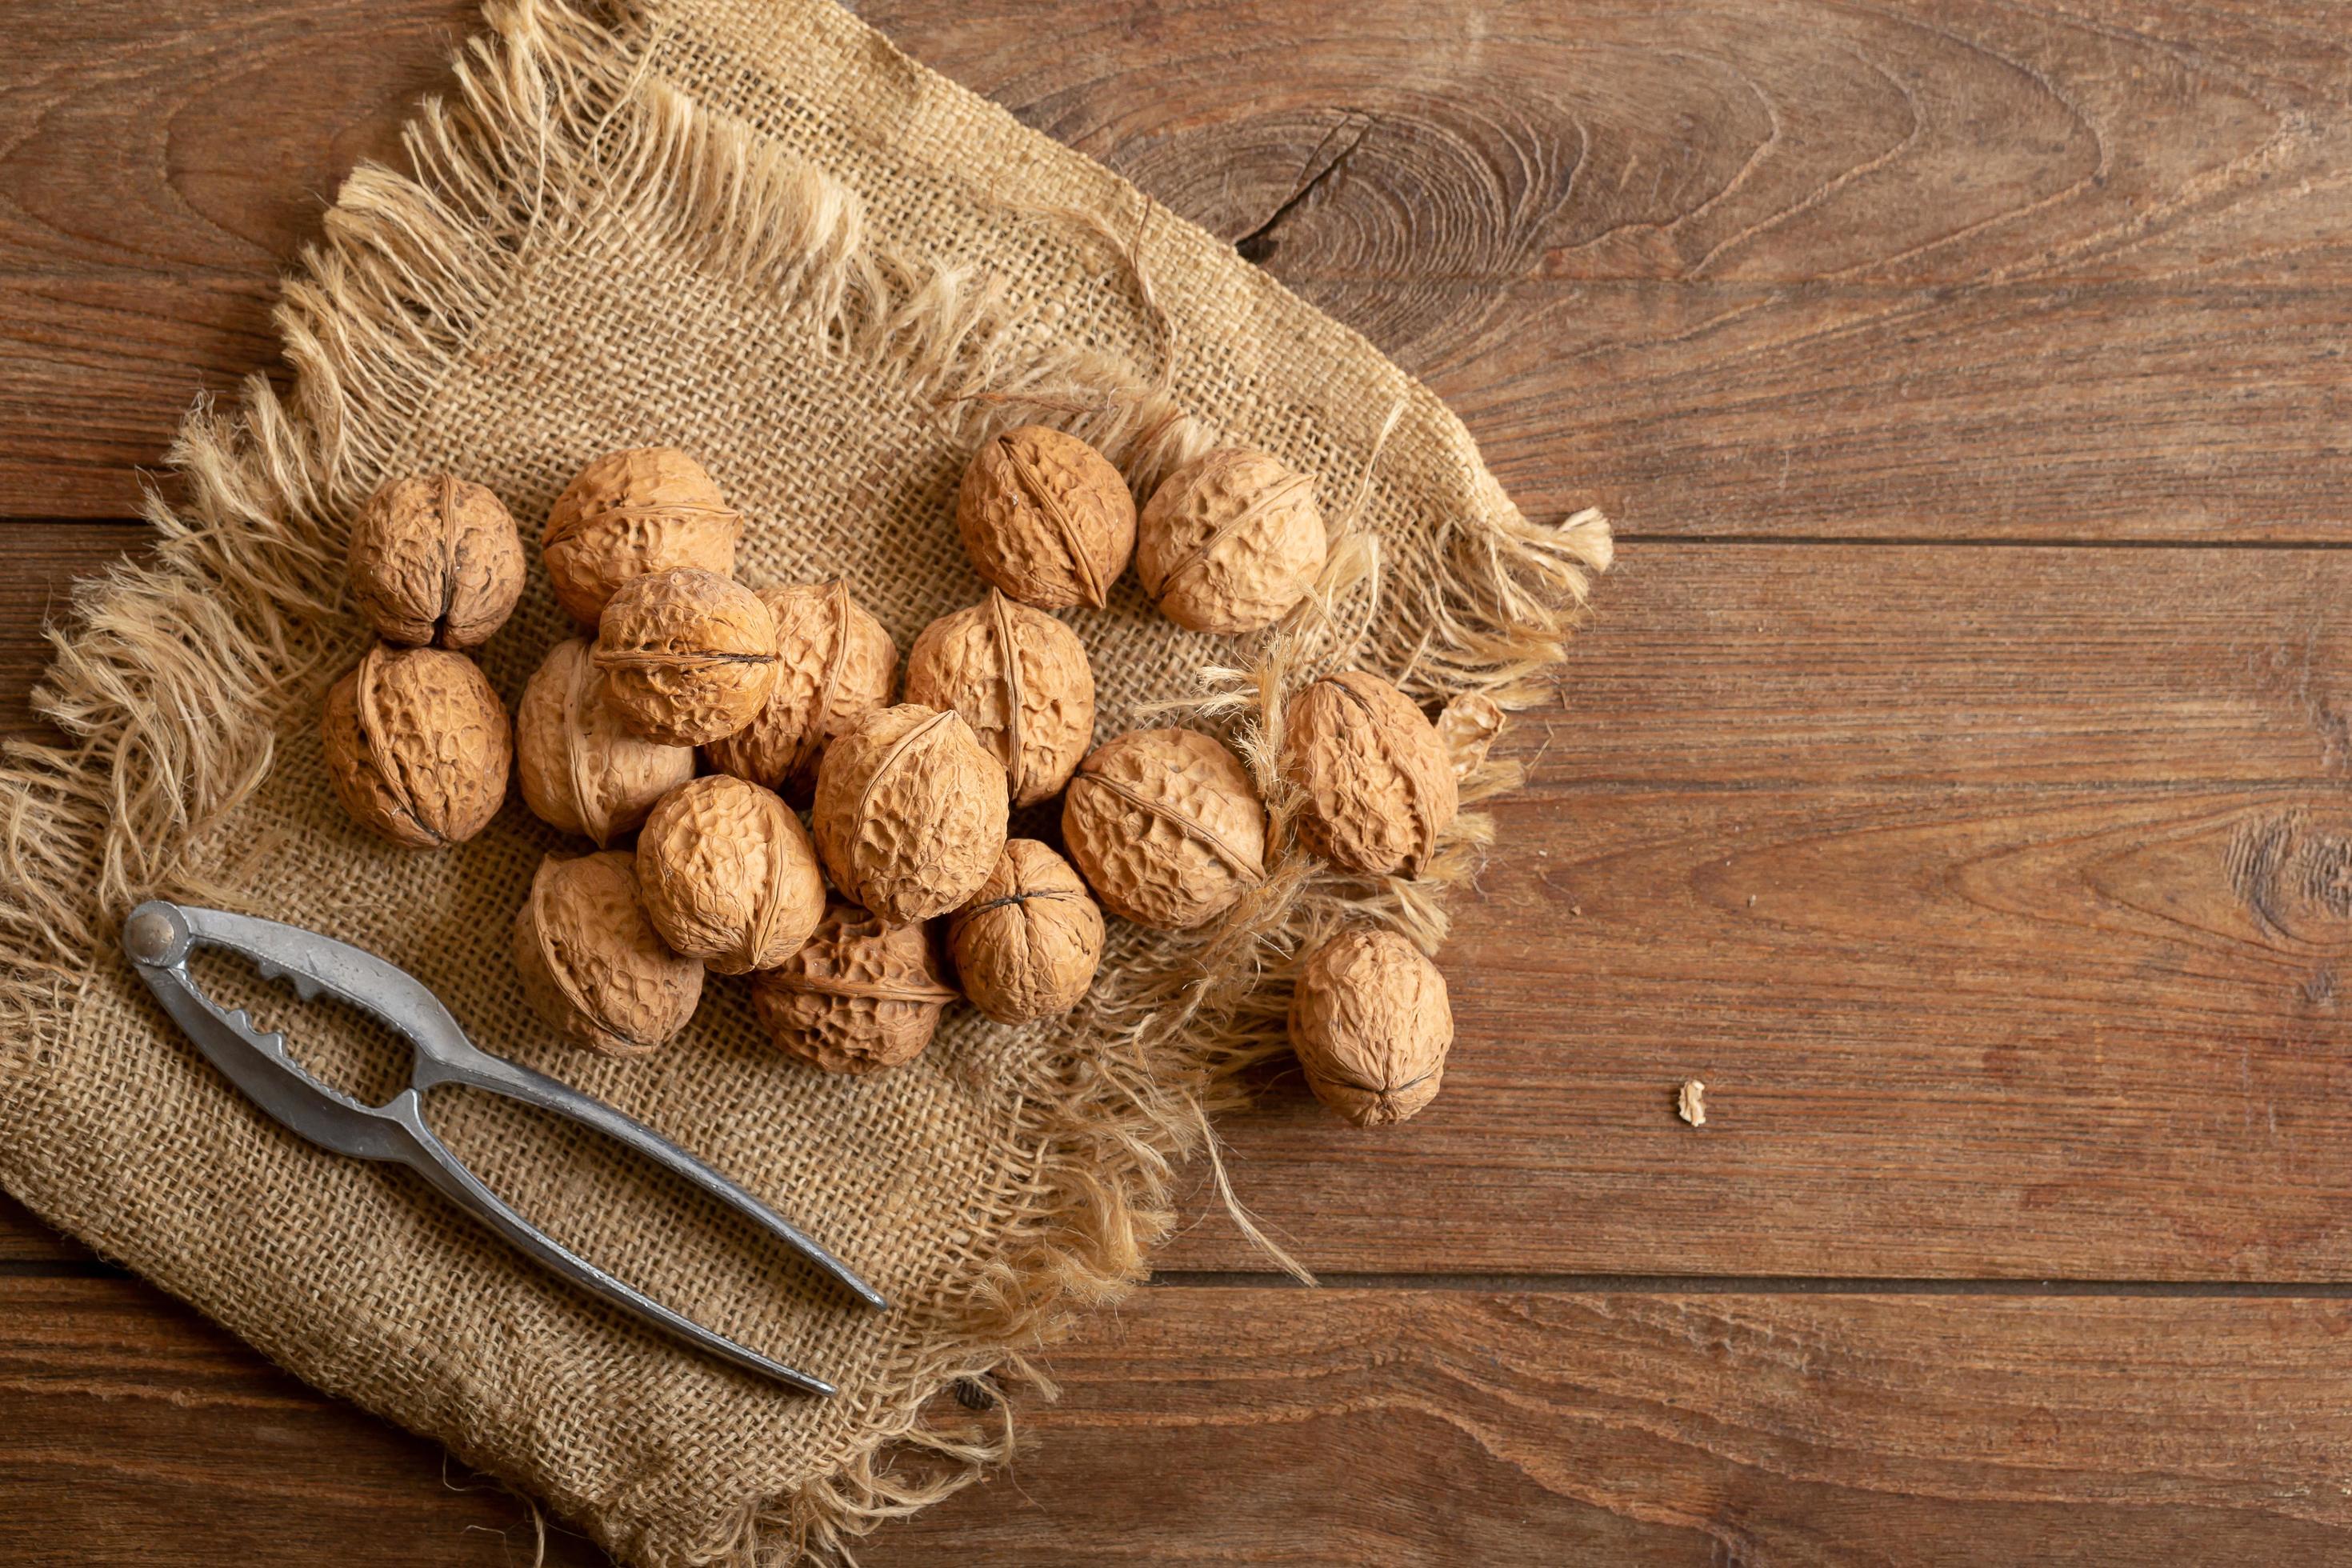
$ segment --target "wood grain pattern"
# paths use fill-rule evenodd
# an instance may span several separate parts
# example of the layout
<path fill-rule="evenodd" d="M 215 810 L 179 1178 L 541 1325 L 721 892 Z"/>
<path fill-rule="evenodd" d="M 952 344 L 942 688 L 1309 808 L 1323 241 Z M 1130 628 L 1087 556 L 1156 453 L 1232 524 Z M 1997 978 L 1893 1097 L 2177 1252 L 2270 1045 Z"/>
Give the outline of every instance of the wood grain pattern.
<path fill-rule="evenodd" d="M 12 9 L 8 61 L 0 70 L 0 517 L 116 516 L 137 510 L 137 468 L 156 464 L 190 401 L 275 364 L 278 343 L 268 318 L 280 269 L 314 237 L 332 191 L 356 161 L 395 153 L 398 128 L 419 95 L 445 79 L 444 58 L 470 27 L 475 8 L 460 0 L 373 0 L 363 6 L 322 0 L 189 0 L 163 6 L 138 0 L 46 0 Z"/>
<path fill-rule="evenodd" d="M 1056 1407 L 1018 1403 L 1024 1453 L 1012 1472 L 879 1535 L 863 1555 L 874 1563 L 1883 1563 L 1889 1561 L 2147 1563 L 2192 1550 L 2206 1561 L 2330 1561 L 2352 1549 L 2352 1485 L 2341 1458 L 2352 1431 L 2335 1377 L 2352 1313 L 2345 1301 L 1166 1289 L 1147 1290 L 1049 1358 L 1065 1396 Z M 41 1507 L 0 1510 L 0 1556 L 13 1562 L 313 1563 L 324 1559 L 418 1565 L 530 1562 L 532 1530 L 520 1504 L 407 1439 L 264 1367 L 220 1331 L 127 1280 L 0 1279 L 0 1428 L 11 1433 L 11 1481 Z M 585 1541 L 554 1531 L 549 1563 L 601 1562 Z"/>
<path fill-rule="evenodd" d="M 2347 51 L 2323 8 L 2157 5 L 2124 23 L 2054 6 L 1939 2 L 1863 12 L 1811 0 L 1734 0 L 1593 12 L 1499 0 L 1431 9 L 1400 0 L 1327 16 L 1298 6 L 1034 7 L 883 0 L 866 14 L 916 51 L 1125 173 L 1381 343 L 1460 407 L 1514 495 L 1538 516 L 1600 500 L 1634 533 L 1785 537 L 2342 539 L 2352 465 L 2339 362 L 2352 185 Z M 354 155 L 387 150 L 408 98 L 436 81 L 458 1 L 276 0 L 258 7 L 39 4 L 56 14 L 0 107 L 0 516 L 119 515 L 191 395 L 271 363 L 270 283 Z"/>

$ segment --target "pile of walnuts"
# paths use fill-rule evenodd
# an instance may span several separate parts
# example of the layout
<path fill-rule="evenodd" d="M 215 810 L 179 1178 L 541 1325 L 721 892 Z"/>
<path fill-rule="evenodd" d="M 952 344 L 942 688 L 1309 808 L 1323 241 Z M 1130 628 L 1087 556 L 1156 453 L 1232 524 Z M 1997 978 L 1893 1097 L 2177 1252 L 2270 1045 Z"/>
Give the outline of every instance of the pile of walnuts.
<path fill-rule="evenodd" d="M 925 627 L 910 647 L 900 689 L 897 645 L 841 581 L 751 588 L 731 575 L 743 521 L 698 461 L 673 447 L 631 448 L 590 462 L 553 502 L 539 543 L 553 595 L 581 630 L 550 650 L 523 691 L 514 723 L 470 657 L 511 614 L 527 570 L 515 521 L 490 490 L 447 476 L 400 479 L 383 487 L 355 526 L 349 552 L 352 602 L 382 638 L 327 694 L 323 746 L 335 792 L 356 821 L 397 845 L 440 848 L 481 832 L 504 799 L 510 770 L 533 814 L 593 849 L 544 858 L 513 929 L 522 990 L 551 1026 L 581 1047 L 624 1058 L 657 1050 L 688 1024 L 709 974 L 747 977 L 756 1016 L 779 1047 L 830 1072 L 871 1073 L 916 1057 L 958 999 L 1008 1025 L 1066 1013 L 1087 994 L 1105 946 L 1105 912 L 1164 931 L 1212 921 L 1266 879 L 1268 817 L 1246 768 L 1218 739 L 1187 728 L 1137 730 L 1095 746 L 1095 682 L 1085 645 L 1053 610 L 1103 605 L 1130 560 L 1150 601 L 1183 627 L 1234 636 L 1272 626 L 1309 593 L 1326 563 L 1326 532 L 1309 479 L 1263 451 L 1226 447 L 1175 471 L 1139 510 L 1118 469 L 1079 438 L 1025 426 L 992 437 L 971 458 L 957 496 L 956 526 L 987 595 Z M 1457 809 L 1455 770 L 1437 728 L 1391 683 L 1356 670 L 1317 681 L 1297 697 L 1278 765 L 1298 790 L 1300 841 L 1354 876 L 1417 875 Z M 1444 979 L 1418 947 L 1391 932 L 1349 929 L 1308 956 L 1295 990 L 1291 1037 L 1314 1092 L 1359 1125 L 1402 1121 L 1436 1094 L 1453 1027 Z M 1008 836 L 1009 814 L 1059 795 L 1062 847 Z"/>

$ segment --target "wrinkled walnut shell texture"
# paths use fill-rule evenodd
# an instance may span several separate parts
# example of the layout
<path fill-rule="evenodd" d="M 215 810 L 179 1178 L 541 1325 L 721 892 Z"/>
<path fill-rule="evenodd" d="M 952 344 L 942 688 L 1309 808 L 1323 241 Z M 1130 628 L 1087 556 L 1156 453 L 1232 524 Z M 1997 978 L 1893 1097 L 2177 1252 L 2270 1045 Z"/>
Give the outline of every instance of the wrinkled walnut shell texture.
<path fill-rule="evenodd" d="M 521 790 L 529 809 L 553 828 L 592 839 L 601 848 L 639 827 L 657 800 L 695 775 L 695 755 L 691 748 L 661 745 L 633 735 L 606 700 L 585 638 L 571 638 L 552 648 L 526 688 L 516 714 L 516 753 Z"/>
<path fill-rule="evenodd" d="M 1358 929 L 1341 932 L 1316 951 L 1300 971 L 1289 1016 L 1291 1042 L 1311 1089 L 1324 1103 L 1358 1126 L 1388 1126 L 1413 1116 L 1437 1096 L 1454 1029 L 1444 979 L 1429 959 L 1407 939 L 1392 931 Z"/>
<path fill-rule="evenodd" d="M 906 703 L 875 712 L 826 747 L 812 813 L 814 836 L 826 871 L 845 895 L 893 923 L 906 923 L 945 913 L 967 901 L 993 868 L 1005 842 L 1008 801 L 1006 774 L 955 712 Z"/>
<path fill-rule="evenodd" d="M 642 447 L 612 453 L 590 462 L 554 501 L 541 535 L 541 553 L 552 591 L 562 608 L 582 624 L 593 626 L 614 592 L 635 577 L 677 568 L 692 568 L 730 575 L 742 524 L 699 462 L 674 447 Z"/>
<path fill-rule="evenodd" d="M 966 469 L 959 491 L 956 518 L 959 533 L 978 574 L 1016 600 L 1044 609 L 1104 605 L 1135 544 L 1136 513 L 1132 497 L 1118 469 L 1085 441 L 1049 427 L 1028 425 L 1003 432 L 983 444 Z"/>
<path fill-rule="evenodd" d="M 760 591 L 777 626 L 778 670 L 769 698 L 759 714 L 740 732 L 708 743 L 705 753 L 712 767 L 784 794 L 796 804 L 806 804 L 814 790 L 817 765 L 825 743 L 870 712 L 890 704 L 898 649 L 885 627 L 850 597 L 845 583 L 796 584 Z"/>
<path fill-rule="evenodd" d="M 1325 526 L 1314 501 L 1312 482 L 1265 452 L 1236 447 L 1213 451 L 1171 475 L 1155 491 L 1139 519 L 1136 566 L 1139 584 L 1165 616 L 1188 629 L 1229 636 L 1254 631 L 1275 623 L 1309 592 L 1327 563 Z"/>
<path fill-rule="evenodd" d="M 504 504 L 486 488 L 445 474 L 398 479 L 379 489 L 353 525 L 347 561 L 355 609 L 386 641 L 465 651 L 484 644 L 511 615 L 525 583 L 526 564 L 520 531 Z"/>
<path fill-rule="evenodd" d="M 572 859 L 543 858 L 514 927 L 514 951 L 526 998 L 543 1020 L 575 1045 L 615 1058 L 641 1057 L 667 1042 L 692 1018 L 705 977 L 702 963 L 676 954 L 662 942 L 640 903 L 632 855 L 606 850 Z"/>
<path fill-rule="evenodd" d="M 756 1014 L 775 1045 L 827 1071 L 862 1075 L 901 1064 L 919 1054 L 931 1040 L 943 1008 L 958 995 L 940 974 L 929 931 L 920 924 L 890 924 L 869 911 L 836 900 L 830 902 L 809 941 L 780 967 L 753 976 L 752 997 Z"/>
<path fill-rule="evenodd" d="M 1264 879 L 1265 816 L 1246 772 L 1232 752 L 1213 738 L 1191 730 L 1167 729 L 1129 732 L 1100 746 L 1085 760 L 1067 789 L 1062 819 L 1065 841 L 1087 883 L 1108 910 L 1139 924 L 1161 930 L 1188 930 L 1217 916 Z"/>
<path fill-rule="evenodd" d="M 646 821 L 635 852 L 640 897 L 656 931 L 670 948 L 725 975 L 774 967 L 800 949 L 825 909 L 825 890 L 814 848 L 797 816 L 773 792 L 722 773 L 696 779 L 664 796 Z"/>
<path fill-rule="evenodd" d="M 431 849 L 472 838 L 486 827 L 504 800 L 512 755 L 511 736 L 504 706 L 477 665 L 463 654 L 431 648 L 398 648 L 377 643 L 327 691 L 322 720 L 322 743 L 329 779 L 342 805 L 359 824 L 398 846 Z"/>
<path fill-rule="evenodd" d="M 592 659 L 605 679 L 607 699 L 631 731 L 660 744 L 692 746 L 731 735 L 751 721 L 767 701 L 777 666 L 775 626 L 760 596 L 729 579 L 698 569 L 677 569 L 632 579 L 614 595 L 602 617 Z"/>
<path fill-rule="evenodd" d="M 1450 757 L 1435 728 L 1408 697 L 1385 679 L 1364 671 L 1349 671 L 1315 682 L 1291 704 L 1286 720 L 1280 767 L 1305 797 L 1298 817 L 1299 837 L 1309 849 L 1343 869 L 1364 875 L 1418 872 L 1458 810 L 1458 784 Z"/>
<path fill-rule="evenodd" d="M 1066 1012 L 1087 994 L 1097 970 L 1105 941 L 1104 918 L 1076 871 L 1047 846 L 1031 839 L 1012 839 L 987 881 L 950 922 L 950 945 L 962 991 L 982 1013 L 1002 1023 L 1021 1024 Z"/>
<path fill-rule="evenodd" d="M 919 637 L 908 659 L 907 700 L 961 713 L 982 746 L 1006 768 L 1016 808 L 1045 799 L 1063 788 L 1092 742 L 1096 688 L 1084 645 L 1074 631 L 1054 617 L 992 591 L 986 602 L 934 620 Z"/>

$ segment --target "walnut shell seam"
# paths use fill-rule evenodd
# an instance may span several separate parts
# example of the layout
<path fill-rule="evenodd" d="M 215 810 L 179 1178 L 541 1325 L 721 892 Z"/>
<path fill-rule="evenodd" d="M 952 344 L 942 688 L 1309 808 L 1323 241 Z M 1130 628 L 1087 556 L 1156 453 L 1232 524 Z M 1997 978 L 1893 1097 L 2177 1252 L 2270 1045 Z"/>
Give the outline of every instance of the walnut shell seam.
<path fill-rule="evenodd" d="M 1281 505 L 1287 505 L 1301 490 L 1312 489 L 1312 476 L 1295 474 L 1265 492 L 1228 520 L 1166 571 L 1152 596 L 1156 607 L 1163 602 L 1187 574 L 1203 565 L 1218 546 Z"/>
<path fill-rule="evenodd" d="M 1083 770 L 1072 783 L 1085 782 L 1102 788 L 1135 808 L 1171 825 L 1181 832 L 1203 844 L 1235 874 L 1253 886 L 1264 882 L 1266 871 L 1257 858 L 1241 853 L 1209 828 L 1163 802 L 1150 799 L 1126 784 Z"/>

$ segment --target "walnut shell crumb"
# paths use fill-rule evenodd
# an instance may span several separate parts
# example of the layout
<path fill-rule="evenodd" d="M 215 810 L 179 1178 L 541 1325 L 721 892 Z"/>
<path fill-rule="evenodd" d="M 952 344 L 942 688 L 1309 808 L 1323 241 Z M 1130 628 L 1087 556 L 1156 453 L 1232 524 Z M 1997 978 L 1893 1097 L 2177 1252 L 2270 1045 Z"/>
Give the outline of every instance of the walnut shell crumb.
<path fill-rule="evenodd" d="M 1704 1098 L 1706 1087 L 1703 1081 L 1694 1079 L 1685 1080 L 1679 1087 L 1676 1104 L 1677 1113 L 1684 1121 L 1694 1126 L 1705 1125 L 1706 1118 Z"/>

